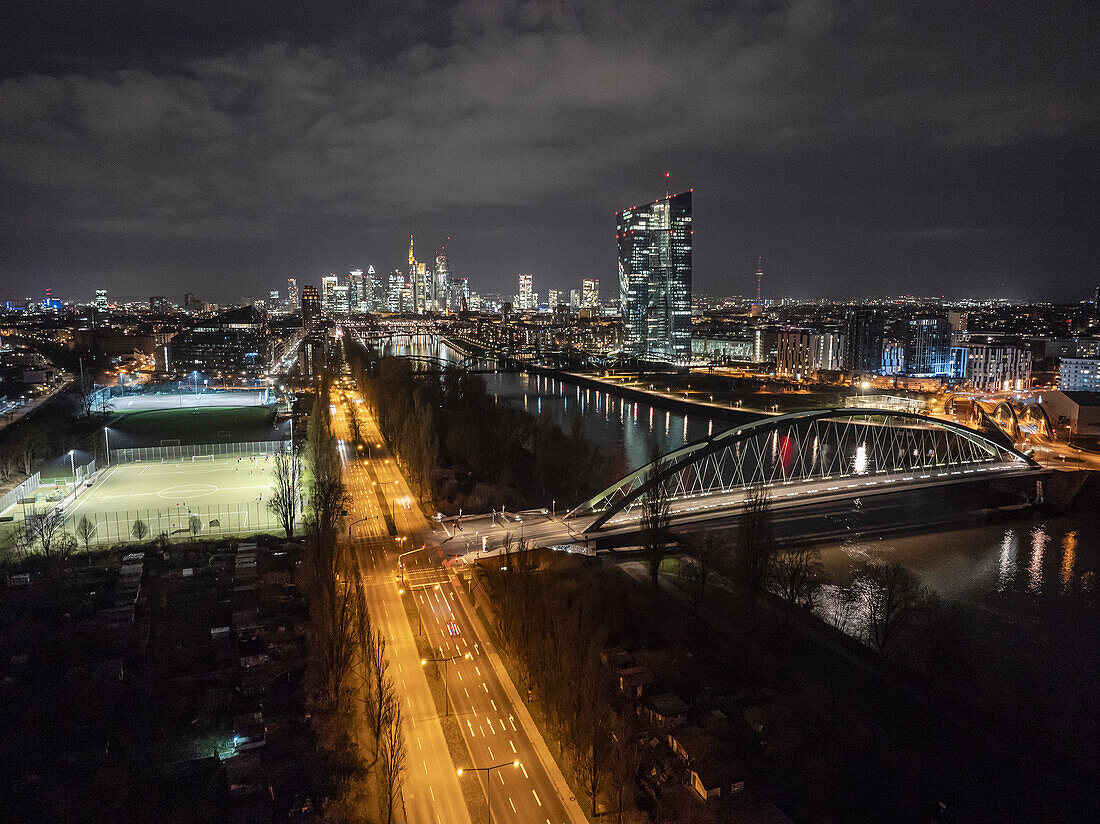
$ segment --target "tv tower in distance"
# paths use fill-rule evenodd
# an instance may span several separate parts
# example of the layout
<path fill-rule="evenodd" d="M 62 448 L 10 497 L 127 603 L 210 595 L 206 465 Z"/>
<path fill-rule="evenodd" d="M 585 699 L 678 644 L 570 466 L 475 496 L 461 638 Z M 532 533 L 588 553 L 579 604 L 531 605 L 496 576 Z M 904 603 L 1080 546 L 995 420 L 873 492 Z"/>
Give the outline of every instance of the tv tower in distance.
<path fill-rule="evenodd" d="M 762 263 L 762 256 L 758 256 L 756 270 L 756 299 L 751 310 L 751 315 L 758 315 L 763 314 L 762 289 L 763 268 Z"/>

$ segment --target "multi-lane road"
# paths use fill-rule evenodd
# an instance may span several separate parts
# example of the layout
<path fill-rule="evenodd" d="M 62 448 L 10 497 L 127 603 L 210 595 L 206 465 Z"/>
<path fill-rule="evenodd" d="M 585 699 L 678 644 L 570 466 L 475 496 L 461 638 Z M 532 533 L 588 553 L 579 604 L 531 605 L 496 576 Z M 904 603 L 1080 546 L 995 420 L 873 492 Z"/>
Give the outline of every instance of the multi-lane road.
<path fill-rule="evenodd" d="M 387 634 L 392 672 L 403 699 L 408 760 L 403 799 L 408 822 L 470 822 L 459 782 L 479 782 L 488 799 L 493 821 L 520 824 L 580 824 L 586 819 L 541 737 L 465 593 L 441 564 L 434 534 L 381 436 L 375 423 L 352 390 L 344 390 L 347 404 L 356 404 L 368 449 L 359 452 L 352 445 L 342 392 L 335 388 L 333 425 L 344 464 L 345 483 L 353 500 L 347 521 L 354 561 L 365 583 L 371 615 Z M 463 734 L 468 753 L 452 759 L 425 673 L 427 666 L 441 666 L 445 669 L 449 708 Z M 421 631 L 434 659 L 454 659 L 445 665 L 423 664 L 415 636 Z M 419 626 L 411 626 L 401 600 L 404 586 L 420 612 Z M 395 525 L 396 537 L 389 536 L 387 514 Z M 404 551 L 404 567 L 398 575 L 397 558 Z M 483 768 L 501 766 L 486 773 Z"/>

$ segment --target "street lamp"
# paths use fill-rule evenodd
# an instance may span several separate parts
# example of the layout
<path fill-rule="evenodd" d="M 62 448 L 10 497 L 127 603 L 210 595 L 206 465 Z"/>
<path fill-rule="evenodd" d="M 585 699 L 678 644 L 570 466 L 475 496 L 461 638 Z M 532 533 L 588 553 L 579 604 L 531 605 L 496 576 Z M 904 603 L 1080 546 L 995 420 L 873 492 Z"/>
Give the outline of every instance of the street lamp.
<path fill-rule="evenodd" d="M 420 663 L 423 667 L 430 661 L 437 663 L 441 663 L 444 665 L 443 670 L 445 701 L 445 716 L 449 716 L 449 694 L 447 680 L 447 664 L 454 660 L 465 659 L 472 659 L 472 654 L 468 652 L 463 655 L 456 655 L 448 657 L 438 658 L 422 658 Z"/>
<path fill-rule="evenodd" d="M 68 454 L 69 454 L 71 466 L 71 470 L 73 479 L 73 489 L 75 494 L 76 484 L 75 463 L 74 450 L 70 449 Z"/>
<path fill-rule="evenodd" d="M 480 767 L 458 768 L 457 773 L 460 778 L 466 772 L 477 772 L 484 771 L 486 774 L 487 788 L 487 809 L 489 813 L 489 818 L 490 824 L 492 820 L 491 813 L 491 805 L 490 801 L 491 795 L 491 791 L 490 772 L 507 766 L 520 767 L 520 760 L 515 760 L 487 767 Z"/>

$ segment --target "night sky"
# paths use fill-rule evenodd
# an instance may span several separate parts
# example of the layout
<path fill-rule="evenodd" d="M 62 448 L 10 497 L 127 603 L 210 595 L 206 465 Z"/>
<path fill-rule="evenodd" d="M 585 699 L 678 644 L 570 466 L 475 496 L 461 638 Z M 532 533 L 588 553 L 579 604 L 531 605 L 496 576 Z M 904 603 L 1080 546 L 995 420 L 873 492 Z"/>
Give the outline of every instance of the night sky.
<path fill-rule="evenodd" d="M 230 300 L 357 267 L 385 270 L 404 265 L 410 231 L 423 261 L 448 237 L 453 270 L 480 292 L 515 291 L 517 273 L 532 272 L 537 290 L 577 287 L 582 276 L 598 276 L 608 299 L 615 279 L 614 210 L 664 195 L 666 170 L 674 191 L 695 187 L 695 292 L 750 293 L 756 255 L 764 255 L 766 297 L 843 297 L 905 294 L 1077 300 L 1100 280 L 1098 151 L 1100 6 L 1091 2 L 670 2 L 290 2 L 283 0 L 4 1 L 0 6 L 0 297 L 40 296 L 48 285 L 62 296 L 81 300 L 105 286 L 113 299 L 195 291 L 209 300 Z"/>

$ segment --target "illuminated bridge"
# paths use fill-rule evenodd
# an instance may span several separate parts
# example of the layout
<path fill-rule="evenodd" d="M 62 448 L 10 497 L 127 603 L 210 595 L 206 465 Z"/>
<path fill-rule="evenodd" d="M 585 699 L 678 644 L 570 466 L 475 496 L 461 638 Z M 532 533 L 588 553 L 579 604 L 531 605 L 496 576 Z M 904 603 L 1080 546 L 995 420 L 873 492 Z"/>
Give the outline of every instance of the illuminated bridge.
<path fill-rule="evenodd" d="M 751 422 L 680 448 L 640 468 L 568 513 L 566 520 L 590 520 L 586 533 L 628 520 L 638 520 L 646 497 L 660 486 L 669 497 L 673 520 L 688 520 L 707 511 L 739 505 L 748 489 L 763 485 L 774 500 L 850 490 L 857 495 L 878 487 L 894 489 L 945 482 L 972 480 L 974 475 L 1039 471 L 1040 467 L 1033 460 L 966 427 L 913 413 L 868 409 L 838 409 L 792 413 Z"/>
<path fill-rule="evenodd" d="M 675 450 L 633 472 L 563 516 L 524 517 L 480 516 L 463 519 L 461 538 L 471 551 L 495 551 L 506 534 L 542 546 L 628 536 L 641 530 L 645 500 L 661 488 L 669 501 L 670 524 L 674 528 L 738 518 L 746 495 L 754 488 L 765 487 L 773 506 L 781 508 L 985 480 L 1042 474 L 1045 470 L 1025 455 L 964 426 L 912 413 L 888 410 L 845 408 L 790 413 L 746 423 Z"/>

